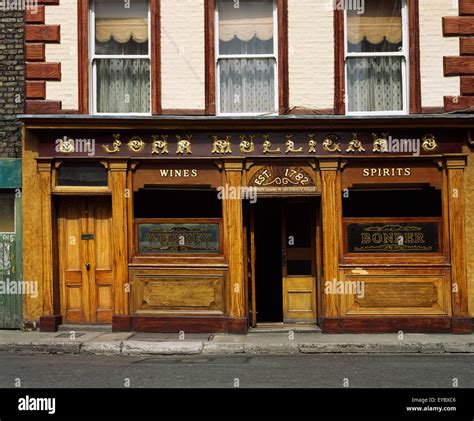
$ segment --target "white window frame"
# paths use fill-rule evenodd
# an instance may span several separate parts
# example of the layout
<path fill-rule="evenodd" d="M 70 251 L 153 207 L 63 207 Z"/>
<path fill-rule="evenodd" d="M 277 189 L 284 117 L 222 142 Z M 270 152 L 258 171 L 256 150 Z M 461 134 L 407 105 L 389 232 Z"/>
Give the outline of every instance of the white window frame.
<path fill-rule="evenodd" d="M 402 50 L 398 52 L 388 52 L 372 53 L 368 52 L 352 53 L 348 52 L 348 21 L 347 10 L 344 11 L 344 55 L 345 91 L 344 95 L 345 111 L 346 115 L 358 116 L 377 115 L 404 115 L 408 114 L 409 106 L 409 64 L 409 38 L 408 9 L 407 0 L 401 0 L 402 32 Z M 347 63 L 349 58 L 376 57 L 387 57 L 394 56 L 402 57 L 402 110 L 386 111 L 349 111 L 349 97 Z"/>
<path fill-rule="evenodd" d="M 220 54 L 219 43 L 219 4 L 220 0 L 216 0 L 215 17 L 215 26 L 214 30 L 215 36 L 215 47 L 216 56 L 214 65 L 215 67 L 215 77 L 216 85 L 215 89 L 216 97 L 216 103 L 217 115 L 222 116 L 260 116 L 264 115 L 273 116 L 277 116 L 279 111 L 279 73 L 278 71 L 279 67 L 278 46 L 279 41 L 278 36 L 279 32 L 278 27 L 278 6 L 276 0 L 272 0 L 273 6 L 273 26 L 274 30 L 273 39 L 273 54 L 245 54 L 223 55 Z M 275 95 L 274 102 L 275 108 L 273 111 L 263 112 L 225 113 L 221 112 L 221 103 L 220 96 L 221 92 L 220 77 L 220 61 L 228 59 L 257 59 L 259 58 L 263 59 L 267 58 L 274 59 L 274 91 Z"/>
<path fill-rule="evenodd" d="M 12 232 L 4 232 L 0 231 L 0 236 L 5 235 L 15 235 L 17 232 L 17 198 L 15 192 L 6 191 L 4 190 L 5 191 L 0 191 L 0 194 L 11 194 L 13 197 L 13 223 L 14 231 Z"/>
<path fill-rule="evenodd" d="M 91 77 L 89 78 L 92 82 L 89 89 L 89 104 L 93 114 L 96 115 L 111 115 L 144 116 L 148 116 L 152 115 L 152 86 L 151 79 L 153 76 L 151 70 L 151 23 L 150 0 L 147 1 L 148 10 L 147 14 L 148 24 L 148 55 L 100 55 L 95 53 L 95 0 L 90 1 L 89 16 L 89 26 L 90 30 L 89 43 L 89 74 Z M 97 111 L 97 70 L 96 63 L 97 59 L 141 59 L 148 60 L 149 64 L 150 85 L 149 104 L 150 112 L 146 113 L 101 113 Z"/>

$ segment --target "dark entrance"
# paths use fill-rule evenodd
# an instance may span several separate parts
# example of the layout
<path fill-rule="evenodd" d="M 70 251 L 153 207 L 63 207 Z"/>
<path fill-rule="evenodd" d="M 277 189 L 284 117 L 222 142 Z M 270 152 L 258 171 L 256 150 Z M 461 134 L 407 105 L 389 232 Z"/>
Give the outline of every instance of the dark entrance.
<path fill-rule="evenodd" d="M 254 208 L 255 243 L 256 251 L 255 267 L 256 289 L 257 322 L 283 322 L 283 299 L 281 282 L 282 278 L 282 256 L 281 239 L 282 201 L 274 199 L 259 200 Z"/>
<path fill-rule="evenodd" d="M 316 279 L 317 275 L 316 260 L 316 234 L 317 207 L 315 201 L 307 198 L 281 199 L 270 198 L 259 201 L 251 207 L 250 242 L 250 266 L 252 270 L 250 278 L 250 302 L 251 324 L 259 323 L 316 322 Z"/>

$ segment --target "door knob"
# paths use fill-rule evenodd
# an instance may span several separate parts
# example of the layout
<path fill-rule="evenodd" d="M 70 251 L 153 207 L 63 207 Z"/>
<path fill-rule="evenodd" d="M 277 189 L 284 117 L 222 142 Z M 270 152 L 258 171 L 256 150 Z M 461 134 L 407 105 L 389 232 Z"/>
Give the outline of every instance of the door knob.
<path fill-rule="evenodd" d="M 87 271 L 90 271 L 91 266 L 90 263 L 86 263 L 86 266 L 85 264 Z"/>

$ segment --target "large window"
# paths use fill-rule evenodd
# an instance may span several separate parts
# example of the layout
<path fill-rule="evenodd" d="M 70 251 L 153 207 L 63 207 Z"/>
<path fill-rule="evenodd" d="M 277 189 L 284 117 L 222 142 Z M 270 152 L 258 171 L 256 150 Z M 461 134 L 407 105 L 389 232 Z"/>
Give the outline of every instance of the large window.
<path fill-rule="evenodd" d="M 217 69 L 217 101 L 219 114 L 255 114 L 276 113 L 278 108 L 278 96 L 277 53 L 278 49 L 277 22 L 277 6 L 273 0 L 217 0 L 217 26 L 216 47 Z"/>
<path fill-rule="evenodd" d="M 92 89 L 93 107 L 94 113 L 102 114 L 150 114 L 151 88 L 150 69 L 151 65 L 150 40 L 149 5 L 147 0 L 135 0 L 128 2 L 109 0 L 96 0 L 92 2 L 91 17 L 91 57 L 93 84 Z"/>
<path fill-rule="evenodd" d="M 394 114 L 407 113 L 407 78 L 408 56 L 407 23 L 407 11 L 406 0 L 366 0 L 363 13 L 357 10 L 347 10 L 345 22 L 345 62 L 346 84 L 346 113 L 351 114 L 365 114 L 369 113 Z"/>

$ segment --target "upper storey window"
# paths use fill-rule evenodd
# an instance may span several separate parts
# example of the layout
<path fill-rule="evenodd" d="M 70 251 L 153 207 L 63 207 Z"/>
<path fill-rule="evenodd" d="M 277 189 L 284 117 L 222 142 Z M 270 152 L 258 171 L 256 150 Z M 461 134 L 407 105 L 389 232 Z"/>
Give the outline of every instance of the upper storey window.
<path fill-rule="evenodd" d="M 277 113 L 278 107 L 278 80 L 277 53 L 278 49 L 277 12 L 277 6 L 273 0 L 217 0 L 217 25 L 216 47 L 217 69 L 217 101 L 219 114 L 256 114 Z"/>
<path fill-rule="evenodd" d="M 346 10 L 345 46 L 346 100 L 346 113 L 351 114 L 401 114 L 407 112 L 407 99 L 408 83 L 407 78 L 408 56 L 407 21 L 406 0 L 366 0 L 364 13 L 359 10 Z"/>
<path fill-rule="evenodd" d="M 91 39 L 92 91 L 93 107 L 94 113 L 103 114 L 150 114 L 151 92 L 150 66 L 151 68 L 149 4 L 147 0 L 135 0 L 128 2 L 109 0 L 96 0 L 92 2 L 91 17 L 91 27 L 92 35 Z"/>

